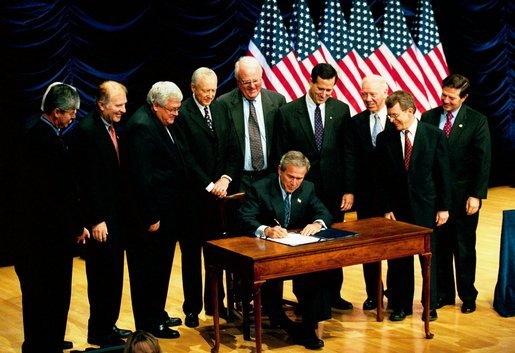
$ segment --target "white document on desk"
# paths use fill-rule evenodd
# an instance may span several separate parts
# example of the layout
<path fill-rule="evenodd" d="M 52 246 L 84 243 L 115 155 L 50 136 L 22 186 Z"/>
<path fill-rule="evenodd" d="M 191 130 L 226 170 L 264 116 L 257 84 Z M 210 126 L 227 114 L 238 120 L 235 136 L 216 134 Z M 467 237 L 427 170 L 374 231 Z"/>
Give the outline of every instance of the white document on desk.
<path fill-rule="evenodd" d="M 314 243 L 321 241 L 321 239 L 316 237 L 302 235 L 298 233 L 288 233 L 288 236 L 283 238 L 266 238 L 266 240 L 268 240 L 276 242 L 287 245 L 294 246 L 305 244 Z"/>

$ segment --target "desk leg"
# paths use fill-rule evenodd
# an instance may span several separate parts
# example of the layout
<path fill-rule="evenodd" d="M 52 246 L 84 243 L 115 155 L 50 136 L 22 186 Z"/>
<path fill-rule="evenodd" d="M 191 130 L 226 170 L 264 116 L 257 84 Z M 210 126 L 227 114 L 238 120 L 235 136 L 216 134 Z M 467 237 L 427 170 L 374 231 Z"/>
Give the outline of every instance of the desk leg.
<path fill-rule="evenodd" d="M 218 291 L 217 270 L 216 266 L 209 266 L 209 274 L 211 277 L 211 284 L 213 312 L 213 319 L 215 339 L 215 343 L 211 350 L 212 353 L 218 353 L 220 345 L 220 327 L 219 316 L 218 295 Z"/>
<path fill-rule="evenodd" d="M 429 253 L 422 254 L 423 266 L 423 294 L 424 318 L 424 322 L 426 338 L 429 339 L 433 338 L 434 336 L 430 331 L 429 323 L 430 323 L 429 319 L 430 307 L 430 285 L 431 259 L 432 255 L 429 251 Z"/>
<path fill-rule="evenodd" d="M 384 318 L 383 313 L 383 296 L 382 275 L 382 263 L 380 260 L 378 263 L 377 261 L 378 270 L 377 274 L 378 272 L 377 297 L 377 310 L 376 321 L 381 322 L 382 322 Z"/>
<path fill-rule="evenodd" d="M 253 295 L 254 305 L 254 313 L 255 329 L 255 333 L 256 353 L 262 353 L 262 327 L 261 304 L 261 300 L 260 289 L 264 282 L 263 280 L 258 282 L 254 282 L 254 291 Z"/>

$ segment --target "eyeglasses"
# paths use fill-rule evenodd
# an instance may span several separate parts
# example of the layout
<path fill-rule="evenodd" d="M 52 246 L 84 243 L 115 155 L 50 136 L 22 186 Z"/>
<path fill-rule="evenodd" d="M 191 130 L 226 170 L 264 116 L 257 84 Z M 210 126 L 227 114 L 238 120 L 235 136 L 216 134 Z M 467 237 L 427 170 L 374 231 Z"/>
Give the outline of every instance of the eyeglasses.
<path fill-rule="evenodd" d="M 242 85 L 247 86 L 256 85 L 260 83 L 261 82 L 261 78 L 257 79 L 249 80 L 241 80 L 239 81 Z"/>
<path fill-rule="evenodd" d="M 170 108 L 170 109 L 163 106 L 160 108 L 162 108 L 170 114 L 174 113 L 178 113 L 179 112 L 179 108 Z"/>
<path fill-rule="evenodd" d="M 399 114 L 390 114 L 386 116 L 390 119 L 396 119 L 401 115 Z"/>

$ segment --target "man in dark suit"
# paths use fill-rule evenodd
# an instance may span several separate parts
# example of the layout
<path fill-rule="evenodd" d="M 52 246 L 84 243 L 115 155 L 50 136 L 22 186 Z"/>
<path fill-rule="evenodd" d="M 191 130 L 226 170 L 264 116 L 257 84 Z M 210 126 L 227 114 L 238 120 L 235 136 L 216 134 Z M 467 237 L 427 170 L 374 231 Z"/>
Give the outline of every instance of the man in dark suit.
<path fill-rule="evenodd" d="M 272 174 L 253 184 L 247 192 L 245 201 L 239 211 L 239 217 L 245 233 L 264 238 L 280 238 L 288 236 L 286 228 L 302 228 L 301 234 L 309 236 L 317 233 L 331 223 L 332 218 L 328 210 L 315 194 L 315 188 L 312 183 L 303 180 L 310 167 L 309 161 L 302 153 L 295 151 L 290 151 L 283 156 L 278 167 L 278 174 Z M 331 318 L 330 302 L 328 296 L 327 272 L 319 272 L 294 278 L 294 286 L 301 287 L 299 301 L 304 306 L 303 319 L 303 328 L 300 334 L 293 335 L 295 339 L 310 349 L 322 348 L 324 344 L 316 335 L 315 331 L 319 322 Z M 279 317 L 283 326 L 291 330 L 293 325 L 282 310 L 282 298 L 279 292 L 274 299 L 274 305 L 269 308 L 275 310 L 269 314 Z"/>
<path fill-rule="evenodd" d="M 88 284 L 88 297 L 90 305 L 90 315 L 88 323 L 88 343 L 104 346 L 115 346 L 124 344 L 121 338 L 127 338 L 131 331 L 117 328 L 115 323 L 118 319 L 121 302 L 123 283 L 124 253 L 123 234 L 123 218 L 127 216 L 123 208 L 125 203 L 120 164 L 120 153 L 117 136 L 114 125 L 120 122 L 125 110 L 127 90 L 122 84 L 112 81 L 106 81 L 99 85 L 96 101 L 97 107 L 80 122 L 71 141 L 70 147 L 76 167 L 81 201 L 81 207 L 84 212 L 85 221 L 93 238 L 87 242 L 85 255 Z"/>
<path fill-rule="evenodd" d="M 276 114 L 278 110 L 285 102 L 285 98 L 279 93 L 262 88 L 262 69 L 258 61 L 254 57 L 246 56 L 241 58 L 236 62 L 234 74 L 237 84 L 237 88 L 219 97 L 219 101 L 225 104 L 229 115 L 233 122 L 238 139 L 243 162 L 241 182 L 239 190 L 246 191 L 252 183 L 262 178 L 268 174 Z"/>
<path fill-rule="evenodd" d="M 62 353 L 71 293 L 74 242 L 84 243 L 89 234 L 81 219 L 77 192 L 67 148 L 60 135 L 60 130 L 68 127 L 75 117 L 80 101 L 78 93 L 74 87 L 64 84 L 57 84 L 49 88 L 43 100 L 43 115 L 24 134 L 21 139 L 18 172 L 18 200 L 17 208 L 19 231 L 19 237 L 16 250 L 15 269 L 20 281 L 22 296 L 24 339 L 22 346 L 22 353 L 35 353 L 39 352 Z"/>
<path fill-rule="evenodd" d="M 228 115 L 225 105 L 214 100 L 217 87 L 217 76 L 213 70 L 204 67 L 198 69 L 193 73 L 191 81 L 192 97 L 184 101 L 180 110 L 180 118 L 177 122 L 177 128 L 185 138 L 195 163 L 198 167 L 196 177 L 192 184 L 194 191 L 191 198 L 195 204 L 196 218 L 203 220 L 196 227 L 196 235 L 192 237 L 190 244 L 193 248 L 189 255 L 182 257 L 182 268 L 188 270 L 189 276 L 183 276 L 184 294 L 185 298 L 183 309 L 186 316 L 185 324 L 189 327 L 195 327 L 199 325 L 198 316 L 202 308 L 201 246 L 205 240 L 212 239 L 217 236 L 219 215 L 217 199 L 225 197 L 237 181 L 241 172 L 241 156 L 233 124 Z M 212 314 L 212 305 L 210 276 L 205 277 L 204 305 L 207 315 Z M 223 308 L 223 286 L 220 287 L 220 307 Z M 185 290 L 187 286 L 193 287 L 190 291 Z"/>
<path fill-rule="evenodd" d="M 388 86 L 385 79 L 380 76 L 371 75 L 364 78 L 362 82 L 361 96 L 367 109 L 352 118 L 355 131 L 357 186 L 355 198 L 355 207 L 358 219 L 383 216 L 379 196 L 379 185 L 381 181 L 378 174 L 378 162 L 376 154 L 376 136 L 386 128 L 394 128 L 387 116 L 385 101 L 388 94 Z M 379 263 L 363 264 L 363 268 L 367 297 L 363 305 L 363 310 L 371 310 L 377 308 L 378 272 Z"/>
<path fill-rule="evenodd" d="M 311 162 L 312 166 L 306 178 L 315 184 L 317 194 L 328 209 L 337 222 L 343 219 L 342 211 L 349 211 L 353 204 L 356 180 L 355 154 L 350 115 L 348 105 L 331 97 L 337 78 L 337 72 L 331 65 L 324 63 L 315 66 L 311 73 L 310 89 L 306 95 L 281 107 L 278 114 L 275 141 L 275 158 L 290 150 L 302 151 Z M 335 270 L 333 307 L 341 309 L 352 309 L 352 304 L 344 300 L 340 295 L 343 278 L 343 270 Z"/>
<path fill-rule="evenodd" d="M 189 221 L 191 212 L 189 205 L 189 174 L 183 145 L 172 125 L 177 117 L 183 96 L 179 88 L 172 82 L 166 81 L 154 83 L 147 96 L 147 103 L 134 112 L 127 125 L 127 166 L 137 209 L 138 225 L 131 237 L 127 249 L 127 257 L 130 277 L 132 302 L 136 328 L 151 332 L 154 336 L 162 338 L 179 338 L 179 332 L 168 327 L 182 324 L 179 318 L 170 318 L 166 312 L 165 307 L 176 242 L 186 237 L 186 229 L 193 224 Z"/>
<path fill-rule="evenodd" d="M 474 285 L 476 265 L 476 232 L 481 204 L 481 199 L 486 199 L 487 193 L 491 154 L 490 137 L 487 119 L 484 115 L 463 104 L 468 97 L 469 81 L 465 76 L 454 74 L 443 80 L 442 101 L 442 107 L 435 108 L 426 112 L 422 115 L 422 121 L 438 127 L 448 136 L 451 171 L 450 178 L 452 186 L 452 201 L 449 222 L 437 230 L 438 238 L 438 292 L 439 300 L 438 307 L 455 304 L 455 287 L 453 267 L 453 256 L 455 263 L 458 295 L 463 302 L 462 313 L 470 313 L 476 310 L 475 301 L 478 293 Z"/>
<path fill-rule="evenodd" d="M 381 189 L 383 214 L 389 219 L 407 222 L 430 228 L 438 227 L 445 224 L 449 216 L 450 199 L 449 166 L 447 143 L 446 138 L 440 130 L 428 124 L 418 122 L 414 115 L 416 108 L 413 96 L 405 91 L 396 91 L 386 98 L 386 103 L 388 115 L 395 128 L 386 130 L 378 135 L 376 148 L 380 165 Z M 387 285 L 389 293 L 389 307 L 393 309 L 390 320 L 401 321 L 408 315 L 412 314 L 414 290 L 414 273 L 413 256 L 388 261 Z M 431 250 L 433 254 L 431 262 L 431 295 L 430 320 L 436 320 L 436 293 L 434 288 L 436 271 L 436 237 L 433 232 L 431 239 Z"/>

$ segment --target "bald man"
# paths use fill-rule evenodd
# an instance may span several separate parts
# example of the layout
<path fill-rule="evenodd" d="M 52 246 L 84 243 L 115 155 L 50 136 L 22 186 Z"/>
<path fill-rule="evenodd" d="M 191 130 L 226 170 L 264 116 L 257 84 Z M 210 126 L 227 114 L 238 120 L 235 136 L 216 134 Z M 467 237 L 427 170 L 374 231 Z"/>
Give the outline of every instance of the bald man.
<path fill-rule="evenodd" d="M 123 209 L 124 202 L 120 170 L 120 151 L 117 132 L 115 126 L 126 112 L 127 90 L 122 84 L 112 81 L 106 81 L 99 85 L 96 98 L 96 107 L 79 124 L 75 135 L 71 139 L 71 150 L 74 158 L 87 225 L 91 233 L 91 239 L 87 242 L 85 255 L 88 284 L 88 297 L 90 305 L 90 315 L 88 323 L 88 343 L 106 347 L 124 344 L 123 338 L 127 337 L 131 332 L 116 327 L 120 309 L 123 283 L 124 251 L 122 239 L 124 233 L 122 220 L 125 213 Z"/>
<path fill-rule="evenodd" d="M 354 116 L 352 120 L 355 131 L 354 135 L 356 140 L 356 169 L 357 173 L 356 206 L 358 219 L 383 216 L 380 208 L 378 187 L 379 183 L 376 152 L 375 148 L 377 135 L 386 128 L 392 128 L 393 126 L 387 117 L 387 112 L 385 101 L 388 95 L 388 86 L 385 79 L 375 74 L 364 78 L 362 82 L 361 94 L 366 110 Z M 366 286 L 367 297 L 363 304 L 363 310 L 374 310 L 377 306 L 377 288 L 379 272 L 379 263 L 363 264 L 363 269 Z"/>

